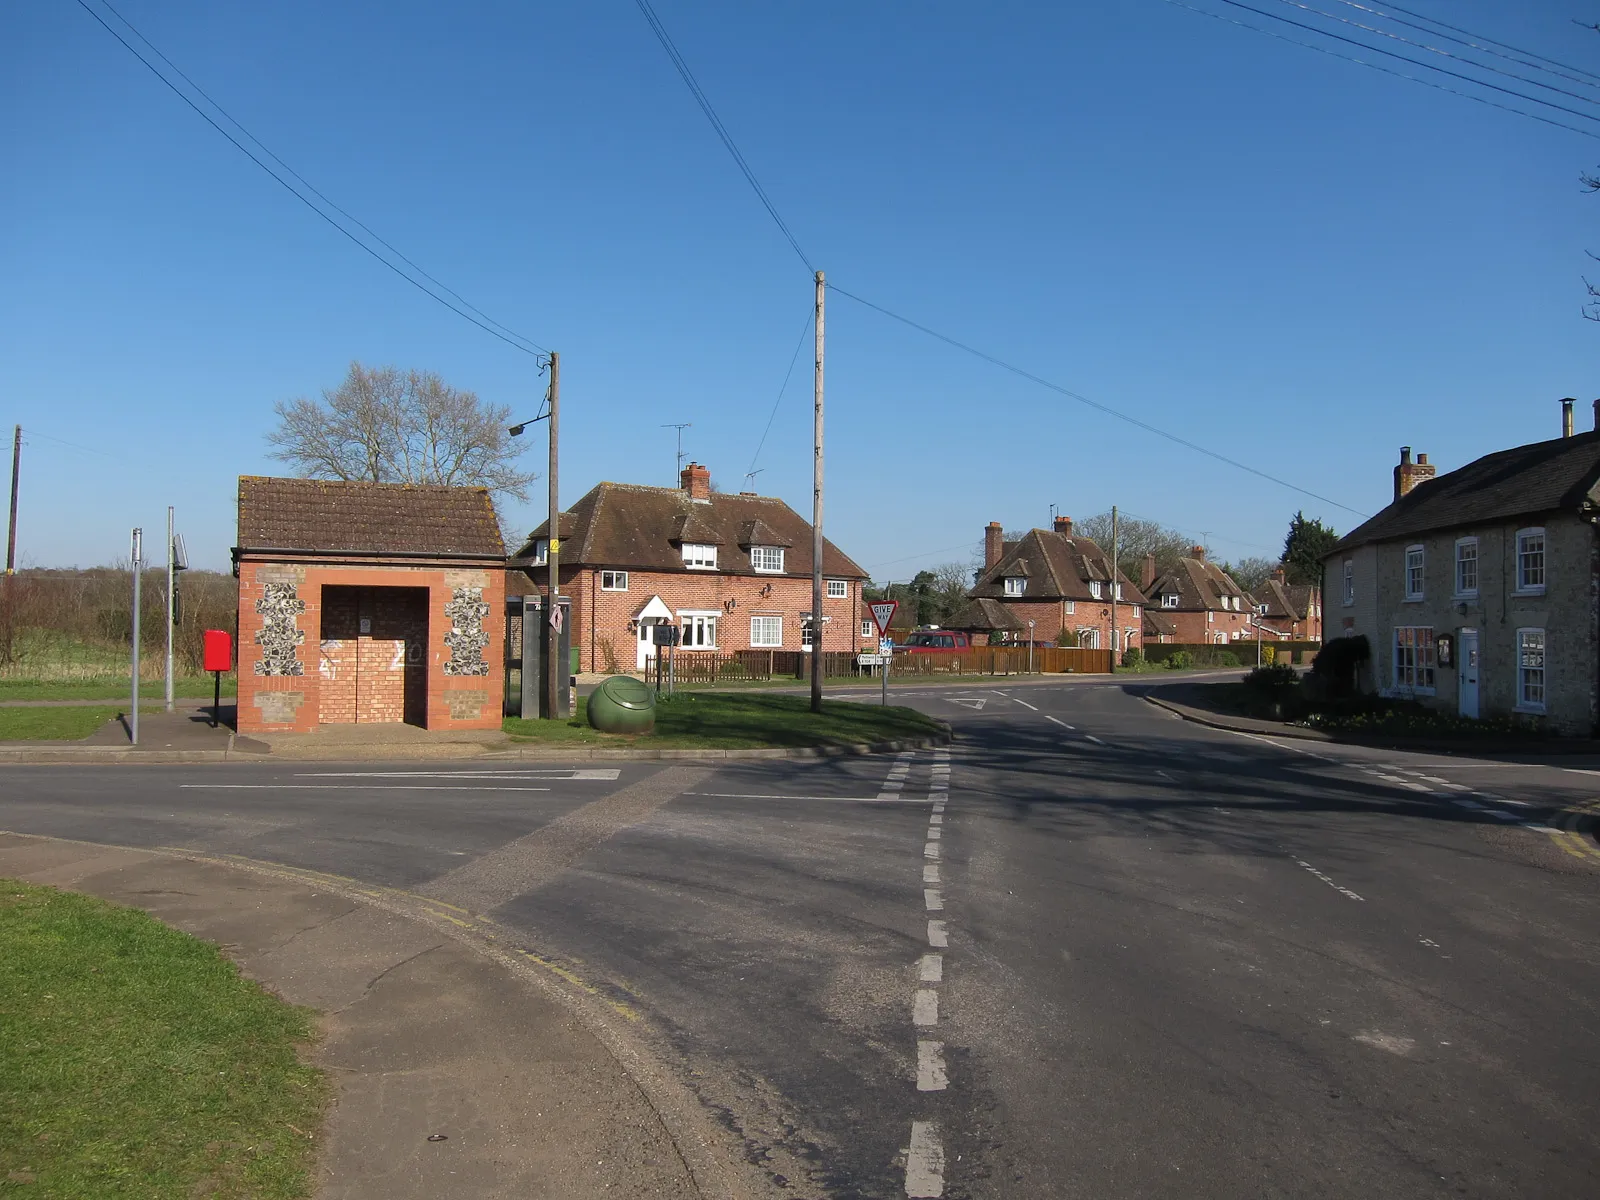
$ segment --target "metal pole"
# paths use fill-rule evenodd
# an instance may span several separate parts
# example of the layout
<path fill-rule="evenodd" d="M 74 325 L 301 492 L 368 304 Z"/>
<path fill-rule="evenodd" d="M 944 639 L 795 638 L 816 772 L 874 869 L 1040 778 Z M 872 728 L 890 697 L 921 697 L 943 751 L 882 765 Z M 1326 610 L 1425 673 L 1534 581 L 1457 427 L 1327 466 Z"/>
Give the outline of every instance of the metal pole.
<path fill-rule="evenodd" d="M 1117 596 L 1120 583 L 1120 572 L 1117 565 L 1118 549 L 1118 508 L 1113 504 L 1112 511 L 1111 580 L 1111 607 L 1110 611 L 1112 659 L 1111 670 L 1115 672 L 1117 665 L 1118 632 L 1117 625 Z"/>
<path fill-rule="evenodd" d="M 1035 619 L 1029 619 L 1028 624 L 1029 635 L 1028 658 L 1028 672 L 1031 676 L 1033 672 L 1034 652 L 1034 637 Z"/>
<path fill-rule="evenodd" d="M 19 424 L 15 426 L 5 573 L 5 622 L 3 655 L 0 655 L 0 661 L 11 662 L 14 645 L 14 594 L 15 553 L 21 440 L 21 428 Z"/>
<path fill-rule="evenodd" d="M 174 506 L 167 506 L 167 574 L 165 672 L 165 712 L 174 712 L 174 638 L 173 629 L 175 614 L 175 591 Z"/>
<path fill-rule="evenodd" d="M 140 668 L 141 615 L 142 530 L 138 526 L 132 530 L 132 562 L 133 580 L 132 603 L 132 701 L 129 717 L 130 743 L 137 747 L 139 732 Z"/>
<path fill-rule="evenodd" d="M 820 269 L 815 275 L 814 471 L 813 536 L 811 712 L 821 713 L 824 643 L 823 605 L 824 415 L 824 315 L 826 286 L 824 274 Z"/>
<path fill-rule="evenodd" d="M 558 465 L 560 361 L 559 353 L 550 353 L 548 499 L 550 516 L 547 555 L 549 573 L 547 602 L 541 635 L 547 649 L 543 656 L 546 673 L 541 716 L 547 719 L 559 719 L 567 715 L 558 711 L 561 675 L 567 666 L 556 662 L 560 649 L 559 631 L 554 623 L 559 616 L 559 553 L 560 543 L 558 481 Z"/>

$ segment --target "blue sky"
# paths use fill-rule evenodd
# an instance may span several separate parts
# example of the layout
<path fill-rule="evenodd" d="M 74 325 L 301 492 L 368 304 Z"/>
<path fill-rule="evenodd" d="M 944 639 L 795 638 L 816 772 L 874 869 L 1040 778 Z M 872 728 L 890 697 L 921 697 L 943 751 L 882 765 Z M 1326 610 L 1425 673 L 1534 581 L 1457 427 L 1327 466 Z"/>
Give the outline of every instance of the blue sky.
<path fill-rule="evenodd" d="M 1587 247 L 1600 251 L 1600 198 L 1581 195 L 1577 175 L 1600 164 L 1600 143 L 1150 0 L 1098 4 L 656 0 L 656 10 L 805 250 L 838 285 L 1122 411 L 1368 514 L 1386 504 L 1398 446 L 1410 443 L 1446 470 L 1492 449 L 1558 433 L 1558 398 L 1575 394 L 1585 429 L 1600 327 L 1580 318 Z M 689 422 L 683 447 L 728 491 L 742 486 L 810 307 L 811 279 L 733 166 L 630 0 L 569 5 L 405 0 L 283 0 L 272 5 L 116 0 L 126 17 L 298 172 L 480 308 L 563 356 L 562 497 L 569 503 L 596 481 L 673 482 L 673 422 Z M 313 216 L 207 126 L 70 0 L 32 0 L 0 11 L 0 421 L 26 429 L 18 551 L 31 565 L 89 565 L 125 555 L 129 525 L 158 528 L 173 503 L 196 565 L 226 566 L 237 474 L 283 472 L 265 453 L 273 402 L 335 386 L 352 360 L 425 368 L 531 417 L 543 387 L 532 362 L 418 294 Z M 1296 508 L 1348 530 L 1359 517 L 1198 455 L 946 347 L 835 294 L 828 306 L 828 535 L 881 580 L 968 555 L 989 519 L 1013 528 L 1120 507 L 1200 534 L 1220 558 L 1275 553 Z M 1407 8 L 1600 72 L 1600 35 L 1577 28 L 1567 0 L 1409 0 Z M 757 488 L 810 513 L 810 372 L 804 350 L 757 465 Z M 543 483 L 512 515 L 524 527 L 544 518 Z M 543 433 L 528 440 L 530 465 L 542 467 Z M 1214 0 L 1194 6 L 1267 24 Z"/>

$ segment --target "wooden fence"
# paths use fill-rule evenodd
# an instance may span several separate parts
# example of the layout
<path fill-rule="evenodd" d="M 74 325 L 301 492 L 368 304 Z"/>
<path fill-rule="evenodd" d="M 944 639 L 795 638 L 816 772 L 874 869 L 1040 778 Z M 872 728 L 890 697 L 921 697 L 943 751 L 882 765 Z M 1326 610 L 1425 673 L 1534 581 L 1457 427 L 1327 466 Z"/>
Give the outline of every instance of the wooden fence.
<path fill-rule="evenodd" d="M 808 679 L 814 655 L 800 651 L 748 650 L 725 654 L 678 650 L 675 660 L 675 677 L 680 684 L 703 684 L 791 678 L 800 681 Z M 956 653 L 920 654 L 896 653 L 891 670 L 895 677 L 925 677 L 943 675 L 1007 675 L 1028 673 L 1031 662 L 1027 648 L 991 647 Z M 1111 673 L 1111 652 L 1107 650 L 1037 647 L 1032 651 L 1031 668 L 1035 673 Z M 824 678 L 837 678 L 870 673 L 871 668 L 859 666 L 853 652 L 828 652 L 822 655 Z"/>

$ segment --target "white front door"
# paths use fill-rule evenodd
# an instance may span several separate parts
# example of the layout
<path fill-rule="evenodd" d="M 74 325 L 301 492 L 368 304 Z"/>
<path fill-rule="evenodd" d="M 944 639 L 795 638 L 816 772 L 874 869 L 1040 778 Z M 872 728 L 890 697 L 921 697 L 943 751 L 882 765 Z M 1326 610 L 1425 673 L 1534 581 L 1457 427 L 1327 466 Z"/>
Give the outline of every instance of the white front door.
<path fill-rule="evenodd" d="M 1476 719 L 1479 715 L 1479 679 L 1480 663 L 1478 630 L 1460 630 L 1458 641 L 1458 707 L 1460 716 Z"/>
<path fill-rule="evenodd" d="M 638 623 L 636 669 L 642 671 L 647 670 L 655 658 L 656 648 L 653 642 L 653 632 L 658 620 L 654 618 L 643 618 Z"/>

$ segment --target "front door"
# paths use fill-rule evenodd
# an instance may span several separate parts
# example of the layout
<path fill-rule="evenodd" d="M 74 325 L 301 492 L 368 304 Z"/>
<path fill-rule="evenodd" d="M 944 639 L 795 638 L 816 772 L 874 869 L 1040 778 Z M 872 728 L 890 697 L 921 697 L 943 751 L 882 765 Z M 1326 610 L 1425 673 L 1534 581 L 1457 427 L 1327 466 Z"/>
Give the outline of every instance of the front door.
<path fill-rule="evenodd" d="M 651 666 L 657 652 L 653 640 L 653 635 L 657 620 L 653 618 L 642 618 L 638 624 L 636 670 L 645 671 Z"/>
<path fill-rule="evenodd" d="M 1460 630 L 1458 641 L 1458 660 L 1459 714 L 1464 717 L 1476 719 L 1479 715 L 1479 675 L 1480 667 L 1478 630 Z"/>

